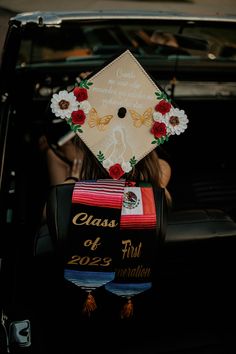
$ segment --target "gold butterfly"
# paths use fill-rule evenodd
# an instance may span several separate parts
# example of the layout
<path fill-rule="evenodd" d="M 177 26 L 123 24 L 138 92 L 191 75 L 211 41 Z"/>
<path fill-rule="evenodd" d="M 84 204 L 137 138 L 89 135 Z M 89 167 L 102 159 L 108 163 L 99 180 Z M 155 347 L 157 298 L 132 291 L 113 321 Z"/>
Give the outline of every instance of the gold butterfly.
<path fill-rule="evenodd" d="M 133 118 L 133 124 L 136 128 L 140 128 L 143 125 L 150 127 L 153 121 L 152 114 L 152 109 L 151 107 L 147 109 L 142 115 L 137 112 L 134 110 L 129 110 L 129 111 L 131 115 L 132 120 Z"/>
<path fill-rule="evenodd" d="M 91 128 L 96 127 L 101 131 L 104 131 L 109 123 L 113 116 L 114 115 L 108 115 L 101 117 L 99 117 L 97 112 L 95 108 L 92 108 L 89 113 L 88 123 Z"/>

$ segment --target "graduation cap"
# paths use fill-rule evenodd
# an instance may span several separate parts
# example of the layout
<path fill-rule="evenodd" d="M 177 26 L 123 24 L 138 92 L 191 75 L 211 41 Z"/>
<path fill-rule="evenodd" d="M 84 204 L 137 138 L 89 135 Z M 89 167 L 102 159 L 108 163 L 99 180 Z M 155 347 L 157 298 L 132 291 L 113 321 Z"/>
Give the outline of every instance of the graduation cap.
<path fill-rule="evenodd" d="M 51 102 L 51 109 L 56 116 L 66 120 L 73 132 L 79 136 L 107 171 L 112 178 L 118 179 L 131 170 L 138 162 L 159 145 L 164 143 L 173 135 L 183 133 L 187 127 L 188 119 L 184 111 L 174 106 L 165 92 L 155 83 L 130 51 L 126 50 L 107 65 L 87 80 L 83 80 L 70 92 L 65 90 L 53 95 Z"/>

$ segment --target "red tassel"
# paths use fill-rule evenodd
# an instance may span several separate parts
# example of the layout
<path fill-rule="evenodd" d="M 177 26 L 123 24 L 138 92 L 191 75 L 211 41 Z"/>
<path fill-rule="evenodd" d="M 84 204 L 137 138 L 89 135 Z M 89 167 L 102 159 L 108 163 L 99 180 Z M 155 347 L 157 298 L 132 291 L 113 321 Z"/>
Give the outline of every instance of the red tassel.
<path fill-rule="evenodd" d="M 97 306 L 95 300 L 95 299 L 91 293 L 89 292 L 87 296 L 87 298 L 83 306 L 83 308 L 82 312 L 88 315 L 88 317 L 90 317 L 92 312 L 95 310 L 96 310 Z"/>
<path fill-rule="evenodd" d="M 127 303 L 125 303 L 122 310 L 121 311 L 121 317 L 122 319 L 127 318 L 129 318 L 133 316 L 133 304 L 131 300 L 132 299 L 128 299 Z"/>

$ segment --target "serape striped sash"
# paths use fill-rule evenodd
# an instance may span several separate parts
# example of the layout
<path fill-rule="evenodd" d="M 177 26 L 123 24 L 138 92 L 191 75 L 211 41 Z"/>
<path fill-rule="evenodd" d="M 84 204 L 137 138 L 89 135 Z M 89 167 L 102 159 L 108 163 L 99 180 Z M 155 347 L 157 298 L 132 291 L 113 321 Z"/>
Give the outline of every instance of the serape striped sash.
<path fill-rule="evenodd" d="M 102 179 L 95 181 L 80 181 L 75 184 L 72 197 L 72 203 L 78 203 L 96 207 L 121 209 L 120 224 L 120 229 L 152 229 L 156 227 L 157 220 L 156 219 L 156 211 L 153 191 L 151 187 L 137 187 L 133 186 L 129 187 L 124 187 L 125 183 L 125 180 L 117 180 Z"/>

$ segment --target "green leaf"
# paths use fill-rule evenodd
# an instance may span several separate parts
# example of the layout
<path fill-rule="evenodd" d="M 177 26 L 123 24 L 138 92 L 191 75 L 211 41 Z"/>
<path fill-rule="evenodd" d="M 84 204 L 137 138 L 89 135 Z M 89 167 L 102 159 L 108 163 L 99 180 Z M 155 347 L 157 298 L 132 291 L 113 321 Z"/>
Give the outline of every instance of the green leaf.
<path fill-rule="evenodd" d="M 165 141 L 166 140 L 164 136 L 160 138 L 159 137 L 158 142 L 159 144 L 163 144 Z"/>
<path fill-rule="evenodd" d="M 168 100 L 167 95 L 164 93 L 162 93 L 162 95 L 163 99 Z"/>
<path fill-rule="evenodd" d="M 161 99 L 162 97 L 162 93 L 157 92 L 155 93 L 158 99 Z"/>
<path fill-rule="evenodd" d="M 79 87 L 89 89 L 89 88 L 93 83 L 92 82 L 88 82 L 88 80 L 84 79 L 86 80 L 81 80 L 79 84 Z"/>
<path fill-rule="evenodd" d="M 84 86 L 85 84 L 86 86 L 86 80 L 81 80 L 79 84 L 80 85 L 78 86 L 83 88 Z"/>
<path fill-rule="evenodd" d="M 100 161 L 98 162 L 103 162 L 104 158 L 105 159 L 104 155 L 100 150 L 97 155 L 98 160 Z"/>
<path fill-rule="evenodd" d="M 160 92 L 155 92 L 155 93 L 157 97 L 157 98 L 161 100 L 162 99 L 166 100 L 167 102 L 171 102 L 171 98 L 169 98 L 164 92 L 158 93 Z"/>
<path fill-rule="evenodd" d="M 136 158 L 135 157 L 134 155 L 129 161 L 132 168 L 134 167 L 137 162 Z"/>

